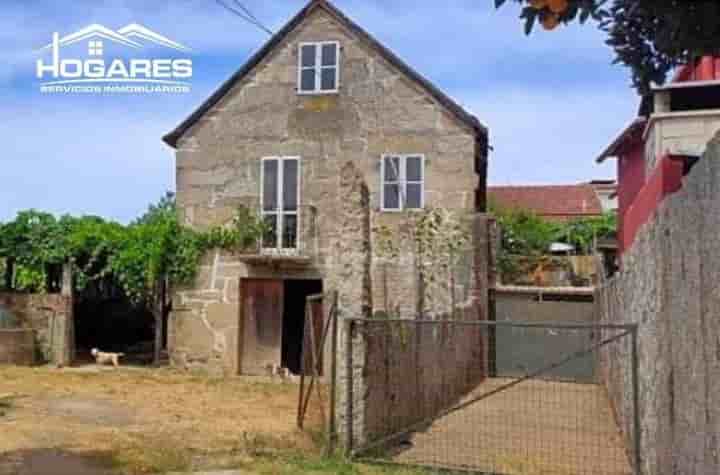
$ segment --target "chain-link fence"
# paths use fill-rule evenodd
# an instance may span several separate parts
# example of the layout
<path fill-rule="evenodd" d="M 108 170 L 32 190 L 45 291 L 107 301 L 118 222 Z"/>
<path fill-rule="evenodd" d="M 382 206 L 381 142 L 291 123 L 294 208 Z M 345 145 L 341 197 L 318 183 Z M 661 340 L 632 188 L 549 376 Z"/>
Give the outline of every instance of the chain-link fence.
<path fill-rule="evenodd" d="M 621 352 L 636 361 L 636 327 L 631 325 L 405 320 L 355 320 L 350 323 L 349 356 L 346 370 L 351 377 L 345 420 L 351 422 L 349 442 L 351 453 L 357 458 L 477 473 L 500 474 L 620 475 L 633 474 L 638 462 L 636 426 L 619 428 L 613 405 L 603 382 L 602 354 L 609 351 Z"/>

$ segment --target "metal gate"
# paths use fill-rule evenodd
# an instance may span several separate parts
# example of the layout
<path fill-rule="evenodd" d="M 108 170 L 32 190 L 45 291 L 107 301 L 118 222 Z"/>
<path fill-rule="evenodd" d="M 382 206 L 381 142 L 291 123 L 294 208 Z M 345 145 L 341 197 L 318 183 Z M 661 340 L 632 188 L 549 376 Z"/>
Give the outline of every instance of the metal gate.
<path fill-rule="evenodd" d="M 623 475 L 638 473 L 640 440 L 637 407 L 637 327 L 632 325 L 475 321 L 382 320 L 350 320 L 345 373 L 349 375 L 345 421 L 350 421 L 346 441 L 352 456 L 359 459 L 421 466 L 453 471 L 488 474 Z M 608 387 L 612 361 L 625 361 L 633 376 L 622 389 Z M 625 398 L 612 397 L 623 390 L 631 392 L 632 408 L 618 407 Z"/>
<path fill-rule="evenodd" d="M 326 436 L 324 448 L 325 453 L 333 453 L 336 440 L 336 389 L 338 326 L 338 292 L 333 293 L 312 295 L 306 298 L 305 317 L 302 352 L 302 369 L 300 377 L 297 423 L 298 429 L 303 429 L 311 400 L 315 396 L 315 408 L 319 411 L 321 418 L 321 426 Z"/>

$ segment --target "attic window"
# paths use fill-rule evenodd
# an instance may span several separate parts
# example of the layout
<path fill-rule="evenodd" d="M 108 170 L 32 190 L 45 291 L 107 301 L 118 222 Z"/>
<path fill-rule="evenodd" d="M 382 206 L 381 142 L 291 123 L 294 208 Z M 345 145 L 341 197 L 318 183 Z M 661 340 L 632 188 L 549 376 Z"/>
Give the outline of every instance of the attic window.
<path fill-rule="evenodd" d="M 299 47 L 298 92 L 302 94 L 325 94 L 338 92 L 340 52 L 339 43 L 335 41 L 323 42 L 300 43 Z"/>

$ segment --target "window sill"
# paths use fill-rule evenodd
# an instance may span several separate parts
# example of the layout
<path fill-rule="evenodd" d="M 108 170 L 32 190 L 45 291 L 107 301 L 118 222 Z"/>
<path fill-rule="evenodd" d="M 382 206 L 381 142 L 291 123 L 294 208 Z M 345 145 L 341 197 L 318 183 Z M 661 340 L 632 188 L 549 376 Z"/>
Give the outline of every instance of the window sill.
<path fill-rule="evenodd" d="M 400 213 L 416 213 L 424 211 L 424 208 L 409 208 L 395 209 L 387 209 L 381 208 L 377 210 L 382 213 L 391 213 L 395 214 Z"/>
<path fill-rule="evenodd" d="M 339 90 L 325 91 L 304 91 L 296 90 L 297 94 L 303 96 L 324 95 L 337 95 L 339 94 Z"/>

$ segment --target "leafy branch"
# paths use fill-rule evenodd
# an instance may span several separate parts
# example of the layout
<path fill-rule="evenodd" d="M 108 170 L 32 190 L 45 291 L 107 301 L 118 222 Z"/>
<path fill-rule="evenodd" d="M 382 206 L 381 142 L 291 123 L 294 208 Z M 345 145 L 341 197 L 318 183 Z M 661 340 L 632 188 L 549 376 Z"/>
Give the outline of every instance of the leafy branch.
<path fill-rule="evenodd" d="M 623 64 L 631 69 L 633 84 L 640 94 L 648 93 L 652 83 L 663 84 L 672 70 L 681 65 L 686 64 L 703 55 L 717 55 L 720 49 L 720 2 L 714 0 L 512 0 L 522 7 L 520 15 L 526 34 L 530 34 L 535 24 L 539 23 L 547 30 L 553 30 L 559 25 L 576 21 L 583 23 L 592 18 L 607 36 L 606 43 L 616 54 L 615 62 Z M 497 9 L 505 4 L 508 0 L 494 0 Z"/>
<path fill-rule="evenodd" d="M 563 243 L 572 246 L 578 254 L 590 254 L 597 239 L 616 237 L 617 227 L 617 215 L 613 212 L 607 212 L 601 216 L 571 220 L 567 222 L 555 222 L 546 220 L 531 211 L 523 209 L 504 209 L 491 204 L 491 212 L 496 216 L 501 232 L 501 240 L 498 258 L 498 266 L 501 274 L 506 275 L 518 274 L 519 259 L 523 261 L 540 262 L 550 254 L 550 246 L 554 243 Z"/>
<path fill-rule="evenodd" d="M 56 219 L 52 214 L 31 210 L 20 212 L 12 222 L 0 223 L 0 260 L 11 261 L 14 268 L 13 287 L 18 290 L 33 292 L 48 292 L 46 281 L 51 268 L 66 262 L 72 262 L 76 289 L 82 291 L 90 284 L 104 281 L 121 288 L 130 299 L 137 302 L 152 302 L 158 281 L 167 278 L 171 286 L 189 284 L 195 277 L 201 256 L 209 249 L 218 248 L 235 251 L 245 250 L 258 242 L 267 230 L 264 222 L 247 208 L 239 208 L 233 221 L 225 226 L 216 226 L 202 233 L 178 224 L 174 195 L 168 194 L 156 204 L 151 205 L 146 213 L 128 225 L 124 225 L 93 216 L 75 217 L 66 215 Z"/>

